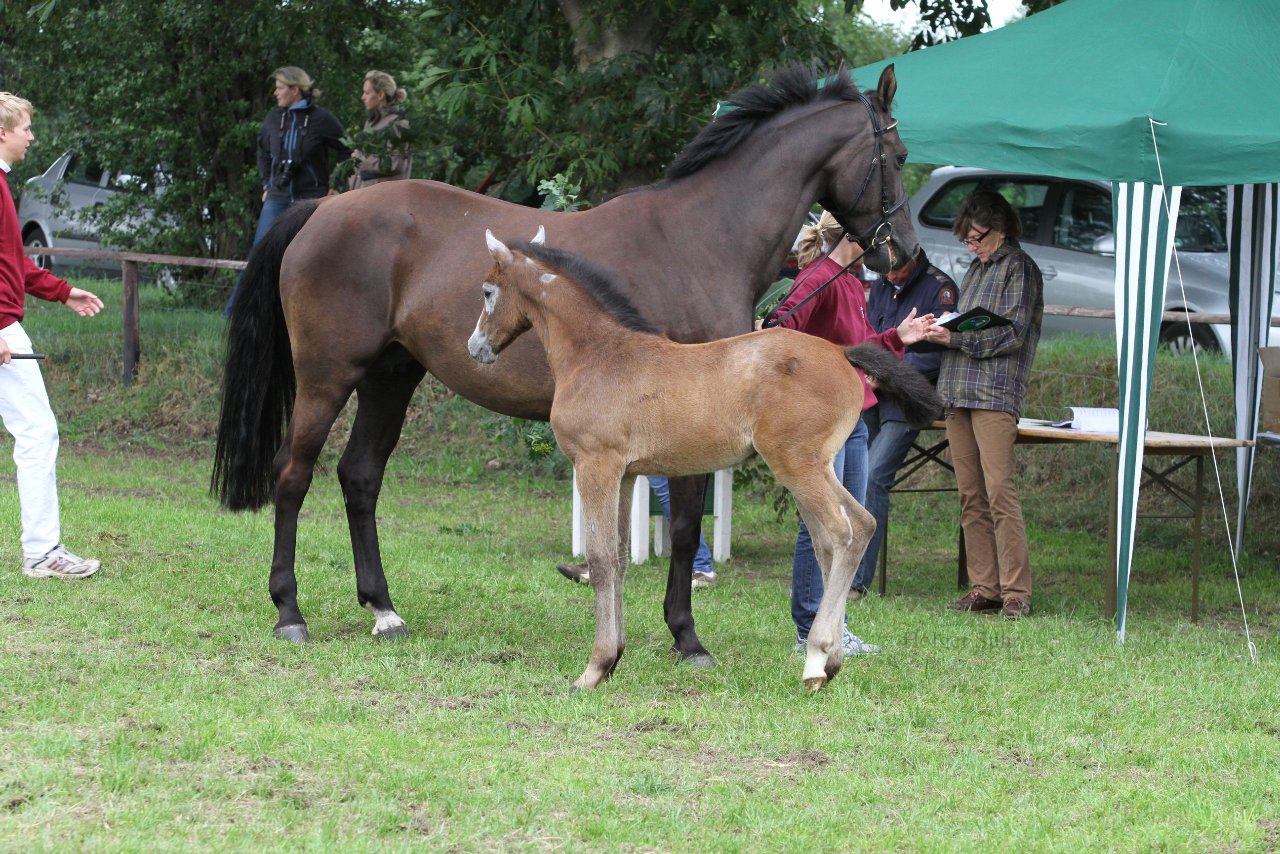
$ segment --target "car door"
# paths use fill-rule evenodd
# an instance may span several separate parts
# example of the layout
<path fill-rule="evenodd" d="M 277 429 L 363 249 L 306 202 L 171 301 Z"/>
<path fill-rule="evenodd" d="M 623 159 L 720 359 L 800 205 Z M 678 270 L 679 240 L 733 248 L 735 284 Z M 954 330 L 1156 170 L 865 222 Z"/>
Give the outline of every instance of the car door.
<path fill-rule="evenodd" d="M 110 191 L 106 188 L 107 176 L 103 169 L 79 156 L 73 154 L 64 173 L 60 192 L 61 198 L 50 224 L 54 232 L 52 236 L 56 245 L 67 247 L 94 248 L 98 247 L 98 227 L 92 220 L 91 214 L 95 207 L 103 202 Z"/>
<path fill-rule="evenodd" d="M 1048 227 L 1039 246 L 1026 247 L 1041 269 L 1044 279 L 1044 304 L 1094 309 L 1114 310 L 1114 230 L 1111 192 L 1103 187 L 1085 182 L 1061 180 L 1055 182 L 1047 204 Z M 1090 334 L 1115 334 L 1113 318 L 1095 318 L 1046 314 L 1042 323 L 1045 336 L 1066 332 Z"/>

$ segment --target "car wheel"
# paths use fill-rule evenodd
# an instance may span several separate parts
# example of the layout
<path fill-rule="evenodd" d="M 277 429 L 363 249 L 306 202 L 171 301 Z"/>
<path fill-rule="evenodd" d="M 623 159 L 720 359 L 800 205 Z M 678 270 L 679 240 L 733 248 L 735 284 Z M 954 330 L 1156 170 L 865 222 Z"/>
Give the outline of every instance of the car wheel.
<path fill-rule="evenodd" d="M 31 247 L 46 248 L 50 246 L 49 240 L 40 228 L 37 227 L 30 230 L 24 237 L 24 244 Z M 48 270 L 52 270 L 52 256 L 43 253 L 31 256 L 34 263 L 41 268 Z"/>
<path fill-rule="evenodd" d="M 1188 324 L 1182 321 L 1165 322 L 1161 328 L 1159 342 L 1175 353 L 1189 354 L 1195 350 L 1200 352 L 1219 353 L 1220 348 L 1214 335 L 1206 324 Z"/>

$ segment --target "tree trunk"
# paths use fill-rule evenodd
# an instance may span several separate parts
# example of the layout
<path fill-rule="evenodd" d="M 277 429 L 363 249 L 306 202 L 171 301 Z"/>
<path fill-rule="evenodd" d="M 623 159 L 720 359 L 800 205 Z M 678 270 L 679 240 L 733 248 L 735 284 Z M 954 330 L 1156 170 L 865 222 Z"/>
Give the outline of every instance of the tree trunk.
<path fill-rule="evenodd" d="M 574 56 L 578 71 L 583 71 L 593 64 L 633 51 L 652 55 L 656 46 L 656 18 L 652 11 L 638 11 L 623 21 L 606 21 L 600 16 L 589 13 L 585 8 L 591 0 L 560 0 L 560 6 L 574 37 Z"/>

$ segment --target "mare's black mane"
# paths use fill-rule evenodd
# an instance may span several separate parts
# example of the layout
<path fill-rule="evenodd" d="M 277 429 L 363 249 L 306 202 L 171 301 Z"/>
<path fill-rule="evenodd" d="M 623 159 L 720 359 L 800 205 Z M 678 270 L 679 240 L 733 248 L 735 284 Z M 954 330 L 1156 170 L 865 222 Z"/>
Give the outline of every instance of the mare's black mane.
<path fill-rule="evenodd" d="M 578 283 L 604 310 L 627 328 L 642 333 L 658 335 L 663 334 L 647 321 L 626 295 L 612 271 L 580 255 L 558 248 L 520 241 L 511 243 L 511 247 Z"/>
<path fill-rule="evenodd" d="M 776 72 L 768 82 L 743 89 L 729 100 L 726 107 L 685 146 L 667 169 L 666 179 L 677 179 L 698 171 L 708 163 L 733 151 L 764 121 L 789 108 L 821 101 L 856 100 L 860 92 L 844 68 L 826 78 L 825 86 L 816 85 L 823 76 L 810 67 L 793 63 Z"/>

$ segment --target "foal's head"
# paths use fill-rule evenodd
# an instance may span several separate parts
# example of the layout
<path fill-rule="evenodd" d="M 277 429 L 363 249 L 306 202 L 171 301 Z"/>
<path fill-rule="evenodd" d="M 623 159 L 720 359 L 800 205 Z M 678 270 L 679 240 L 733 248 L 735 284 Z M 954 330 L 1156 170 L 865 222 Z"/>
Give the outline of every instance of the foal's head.
<path fill-rule="evenodd" d="M 517 242 L 508 247 L 486 230 L 486 240 L 494 263 L 481 288 L 485 304 L 467 347 L 472 357 L 485 364 L 493 362 L 501 351 L 533 324 L 535 315 L 549 311 L 573 318 L 577 326 L 589 326 L 610 319 L 625 329 L 651 335 L 661 335 L 660 331 L 645 319 L 627 296 L 625 285 L 609 270 L 580 255 L 562 249 L 545 246 L 545 231 L 540 227 L 537 236 L 529 243 Z M 553 288 L 559 291 L 569 287 L 578 299 L 566 304 L 567 293 L 548 303 Z"/>
<path fill-rule="evenodd" d="M 487 365 L 494 362 L 498 354 L 514 340 L 531 327 L 532 323 L 521 287 L 525 279 L 537 276 L 544 282 L 555 278 L 553 274 L 542 271 L 529 257 L 518 257 L 486 228 L 486 243 L 494 262 L 482 285 L 483 307 L 475 329 L 468 341 L 469 354 L 477 361 Z M 545 243 L 545 230 L 541 225 L 531 244 L 538 245 Z"/>

